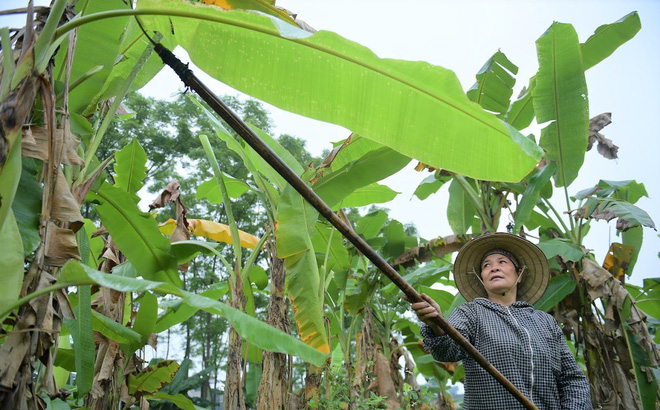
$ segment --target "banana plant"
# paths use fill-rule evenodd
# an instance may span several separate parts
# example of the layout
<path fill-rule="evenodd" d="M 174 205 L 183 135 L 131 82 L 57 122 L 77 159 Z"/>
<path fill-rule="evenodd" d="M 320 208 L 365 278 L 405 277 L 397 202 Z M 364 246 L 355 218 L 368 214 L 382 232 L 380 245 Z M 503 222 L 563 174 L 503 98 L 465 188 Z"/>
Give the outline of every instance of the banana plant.
<path fill-rule="evenodd" d="M 621 294 L 632 306 L 624 308 L 612 317 L 611 309 L 619 303 L 614 295 L 594 290 L 595 283 L 589 279 L 593 273 L 593 256 L 583 249 L 582 243 L 593 221 L 617 219 L 617 228 L 622 237 L 622 244 L 613 244 L 605 264 L 617 281 L 630 274 L 641 245 L 643 227 L 656 227 L 648 214 L 633 204 L 645 193 L 643 185 L 633 181 L 601 181 L 595 186 L 569 196 L 568 189 L 580 170 L 586 152 L 602 127 L 609 123 L 609 115 L 599 115 L 589 120 L 587 92 L 584 72 L 605 58 L 638 32 L 641 27 L 638 14 L 632 13 L 614 23 L 601 26 L 584 43 L 580 43 L 572 26 L 555 22 L 537 42 L 539 70 L 529 82 L 529 87 L 507 110 L 502 107 L 511 96 L 512 76 L 518 69 L 498 51 L 477 75 L 477 82 L 467 94 L 513 126 L 523 129 L 536 117 L 538 123 L 548 123 L 542 130 L 539 142 L 545 153 L 544 161 L 519 183 L 485 182 L 458 175 L 453 176 L 448 213 L 453 231 L 462 234 L 497 230 L 502 211 L 507 208 L 512 221 L 508 228 L 515 232 L 538 230 L 541 248 L 549 259 L 553 274 L 548 290 L 536 308 L 554 311 L 557 318 L 572 334 L 588 333 L 596 343 L 584 341 L 585 360 L 592 386 L 594 404 L 608 402 L 608 394 L 616 390 L 615 401 L 624 402 L 623 396 L 633 397 L 639 407 L 654 408 L 657 395 L 657 378 L 644 376 L 658 365 L 658 356 L 646 336 L 646 328 L 640 324 L 633 299 L 623 290 Z M 612 369 L 612 363 L 601 360 L 602 352 L 614 349 L 601 334 L 606 326 L 619 327 L 622 340 L 617 341 L 628 350 L 619 352 L 630 366 L 620 370 Z M 555 187 L 563 190 L 564 213 L 559 210 L 552 185 L 553 180 Z M 439 178 L 420 188 L 420 194 L 427 195 L 429 190 L 441 186 Z M 603 384 L 607 374 L 627 375 L 614 382 Z M 594 304 L 598 299 L 607 307 L 605 312 Z M 633 353 L 645 351 L 646 360 Z M 576 315 L 582 318 L 580 324 L 570 318 Z M 577 307 L 570 300 L 569 295 L 580 302 Z"/>

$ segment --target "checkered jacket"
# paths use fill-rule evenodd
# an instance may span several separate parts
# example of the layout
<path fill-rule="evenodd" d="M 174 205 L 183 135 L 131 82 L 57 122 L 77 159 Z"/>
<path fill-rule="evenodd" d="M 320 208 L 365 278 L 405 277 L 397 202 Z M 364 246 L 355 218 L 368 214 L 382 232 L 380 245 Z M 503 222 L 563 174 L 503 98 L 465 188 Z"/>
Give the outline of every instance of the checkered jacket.
<path fill-rule="evenodd" d="M 497 369 L 540 409 L 592 409 L 589 393 L 589 384 L 585 375 L 577 365 L 574 357 L 568 347 L 561 331 L 553 317 L 546 313 L 535 309 L 526 302 L 518 301 L 506 307 L 482 298 L 478 298 L 457 308 L 447 321 L 459 332 Z M 452 362 L 462 360 L 465 370 L 465 392 L 463 409 L 524 409 L 523 405 L 489 374 L 448 335 L 437 336 L 427 325 L 423 325 L 421 331 L 425 348 L 437 361 Z"/>

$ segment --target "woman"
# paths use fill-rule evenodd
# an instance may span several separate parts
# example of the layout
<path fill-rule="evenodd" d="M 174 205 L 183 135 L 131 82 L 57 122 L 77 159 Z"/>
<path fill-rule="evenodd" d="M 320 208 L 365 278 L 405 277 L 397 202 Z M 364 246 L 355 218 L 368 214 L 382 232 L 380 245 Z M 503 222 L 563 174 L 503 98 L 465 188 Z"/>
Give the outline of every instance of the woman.
<path fill-rule="evenodd" d="M 560 329 L 551 315 L 533 308 L 532 304 L 539 300 L 545 291 L 549 280 L 549 268 L 546 257 L 537 246 L 518 236 L 505 233 L 485 234 L 468 242 L 460 251 L 454 264 L 454 278 L 459 291 L 468 302 L 455 309 L 448 321 L 459 332 L 497 369 L 540 409 L 591 409 L 588 380 L 577 365 Z M 462 361 L 465 369 L 465 384 L 464 409 L 516 409 L 524 407 L 452 339 L 433 324 L 432 318 L 442 315 L 439 306 L 427 295 L 421 294 L 424 301 L 412 304 L 412 308 L 424 324 L 421 329 L 425 350 L 430 351 L 436 360 L 444 362 Z"/>

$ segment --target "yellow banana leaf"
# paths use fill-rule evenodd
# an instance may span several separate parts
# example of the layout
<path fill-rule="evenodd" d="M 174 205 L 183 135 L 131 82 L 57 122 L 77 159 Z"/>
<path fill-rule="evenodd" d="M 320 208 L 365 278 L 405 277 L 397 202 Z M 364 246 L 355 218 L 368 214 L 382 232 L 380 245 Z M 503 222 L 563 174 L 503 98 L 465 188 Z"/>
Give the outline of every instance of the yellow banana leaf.
<path fill-rule="evenodd" d="M 189 231 L 196 236 L 200 236 L 220 242 L 231 244 L 233 243 L 230 232 L 230 226 L 212 221 L 200 219 L 188 219 L 189 227 Z M 259 238 L 243 231 L 238 230 L 242 248 L 254 249 L 259 241 Z M 160 232 L 166 235 L 171 235 L 176 227 L 176 220 L 170 219 L 159 226 Z"/>

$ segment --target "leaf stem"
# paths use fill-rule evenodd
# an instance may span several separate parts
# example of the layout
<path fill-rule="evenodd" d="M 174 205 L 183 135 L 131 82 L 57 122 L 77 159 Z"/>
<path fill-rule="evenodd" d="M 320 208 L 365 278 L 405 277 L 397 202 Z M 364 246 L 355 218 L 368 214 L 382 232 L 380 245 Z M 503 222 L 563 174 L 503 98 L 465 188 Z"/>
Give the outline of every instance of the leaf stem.
<path fill-rule="evenodd" d="M 483 222 L 491 232 L 493 231 L 491 218 L 486 214 L 483 203 L 479 200 L 479 196 L 474 188 L 468 182 L 463 175 L 455 174 L 454 178 L 459 184 L 476 210 Z"/>
<path fill-rule="evenodd" d="M 573 231 L 568 229 L 563 220 L 557 211 L 547 198 L 543 198 L 543 200 L 550 210 L 552 210 L 553 214 L 555 215 L 557 219 L 564 229 L 566 233 L 575 244 L 575 238 L 573 234 Z"/>
<path fill-rule="evenodd" d="M 82 280 L 84 281 L 66 282 L 57 282 L 54 284 L 37 290 L 17 300 L 13 304 L 2 311 L 0 311 L 0 319 L 5 318 L 13 310 L 38 297 L 42 296 L 51 292 L 55 291 L 71 286 L 75 286 L 92 285 L 96 283 L 91 280 Z"/>
<path fill-rule="evenodd" d="M 231 234 L 235 257 L 235 267 L 234 271 L 237 276 L 240 276 L 241 256 L 241 246 L 239 233 L 233 213 L 231 203 L 224 180 L 223 175 L 207 136 L 202 133 L 199 137 L 214 174 L 223 199 L 224 207 L 227 216 Z"/>
<path fill-rule="evenodd" d="M 567 211 L 570 215 L 571 208 L 570 203 L 569 196 L 566 184 L 564 182 L 564 194 L 566 203 Z M 572 233 L 575 228 L 574 223 L 572 217 L 569 217 L 569 222 L 571 227 L 571 231 Z"/>

